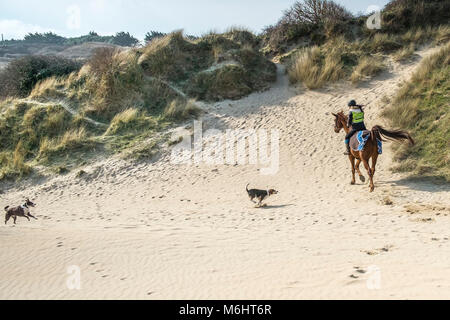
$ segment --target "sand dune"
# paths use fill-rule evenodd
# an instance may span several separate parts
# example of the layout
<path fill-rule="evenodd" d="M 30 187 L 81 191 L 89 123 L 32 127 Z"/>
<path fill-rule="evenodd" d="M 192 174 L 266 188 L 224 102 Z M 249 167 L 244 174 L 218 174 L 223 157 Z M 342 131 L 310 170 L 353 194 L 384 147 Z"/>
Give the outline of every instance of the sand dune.
<path fill-rule="evenodd" d="M 116 299 L 282 299 L 448 298 L 450 291 L 450 196 L 450 186 L 410 181 L 390 171 L 392 155 L 387 144 L 378 164 L 375 179 L 375 193 L 369 193 L 368 183 L 350 186 L 351 174 L 348 159 L 342 155 L 344 134 L 334 134 L 332 113 L 344 109 L 349 99 L 355 99 L 366 106 L 369 127 L 383 122 L 379 115 L 383 108 L 382 96 L 393 96 L 400 84 L 408 79 L 419 63 L 420 59 L 408 65 L 392 64 L 391 72 L 385 73 L 368 84 L 356 88 L 342 83 L 320 91 L 304 91 L 290 87 L 281 66 L 276 84 L 268 91 L 253 94 L 241 100 L 202 105 L 207 112 L 202 119 L 206 129 L 278 129 L 280 133 L 280 169 L 275 176 L 262 176 L 257 165 L 175 165 L 171 163 L 169 150 L 154 162 L 135 164 L 118 159 L 109 159 L 84 169 L 88 175 L 77 179 L 74 173 L 37 185 L 12 189 L 0 195 L 2 206 L 16 203 L 25 196 L 35 197 L 38 206 L 33 212 L 40 220 L 31 222 L 19 218 L 17 226 L 3 226 L 0 230 L 2 246 L 0 253 L 0 299 Z M 245 193 L 246 183 L 259 188 L 276 188 L 280 193 L 269 200 L 267 208 L 255 209 Z M 79 266 L 81 290 L 70 290 L 67 285 L 69 266 Z M 425 49 L 417 53 L 422 59 L 436 49 Z"/>

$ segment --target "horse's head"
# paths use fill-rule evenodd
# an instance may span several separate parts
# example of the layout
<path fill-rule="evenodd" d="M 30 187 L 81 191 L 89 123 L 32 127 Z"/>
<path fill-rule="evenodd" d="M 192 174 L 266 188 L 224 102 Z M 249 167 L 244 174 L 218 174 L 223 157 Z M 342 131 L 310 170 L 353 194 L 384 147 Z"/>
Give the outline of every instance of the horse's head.
<path fill-rule="evenodd" d="M 344 111 L 340 111 L 340 112 L 336 114 L 334 113 L 331 114 L 335 117 L 335 121 L 334 130 L 336 133 L 339 133 L 341 129 L 343 129 L 346 122 L 346 117 L 343 112 Z"/>

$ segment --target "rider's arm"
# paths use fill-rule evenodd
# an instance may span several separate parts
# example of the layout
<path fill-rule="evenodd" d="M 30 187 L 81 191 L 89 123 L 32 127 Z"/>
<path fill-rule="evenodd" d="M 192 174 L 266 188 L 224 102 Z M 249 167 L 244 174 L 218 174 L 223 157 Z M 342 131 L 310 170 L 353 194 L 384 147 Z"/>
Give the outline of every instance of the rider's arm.
<path fill-rule="evenodd" d="M 348 119 L 347 126 L 350 127 L 352 126 L 353 116 L 352 118 L 353 113 L 351 112 L 350 111 Z"/>

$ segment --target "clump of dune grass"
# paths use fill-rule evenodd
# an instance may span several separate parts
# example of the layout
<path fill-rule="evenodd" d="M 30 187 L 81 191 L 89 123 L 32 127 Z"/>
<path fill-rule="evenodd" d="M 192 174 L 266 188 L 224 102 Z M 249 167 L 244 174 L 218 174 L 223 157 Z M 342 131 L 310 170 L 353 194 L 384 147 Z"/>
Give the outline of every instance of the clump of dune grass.
<path fill-rule="evenodd" d="M 395 170 L 402 172 L 407 172 L 420 177 L 427 176 L 438 177 L 450 182 L 450 106 L 448 93 L 450 89 L 450 42 L 436 53 L 424 59 L 409 81 L 400 88 L 396 96 L 389 107 L 385 109 L 383 115 L 390 120 L 393 126 L 409 130 L 417 144 L 412 147 L 400 146 L 396 147 L 396 159 L 399 163 Z"/>
<path fill-rule="evenodd" d="M 66 82 L 66 78 L 62 77 L 51 77 L 37 83 L 33 88 L 28 98 L 34 99 L 43 98 L 49 99 L 50 98 L 62 98 L 66 96 L 60 91 L 65 88 Z"/>
<path fill-rule="evenodd" d="M 190 74 L 203 68 L 207 68 L 212 62 L 210 59 L 207 47 L 200 47 L 183 37 L 182 31 L 177 31 L 163 37 L 155 39 L 149 43 L 146 47 L 142 49 L 142 54 L 139 59 L 139 63 L 148 75 L 176 82 L 184 80 L 188 78 Z"/>
<path fill-rule="evenodd" d="M 41 140 L 39 150 L 39 158 L 44 159 L 63 153 L 69 150 L 73 151 L 74 150 L 90 146 L 92 146 L 87 136 L 86 128 L 82 128 L 70 130 L 64 133 L 62 136 L 52 139 L 45 137 Z"/>
<path fill-rule="evenodd" d="M 10 179 L 19 178 L 30 173 L 33 169 L 26 162 L 27 151 L 23 144 L 20 140 L 13 152 L 0 152 L 0 181 L 4 179 Z"/>
<path fill-rule="evenodd" d="M 382 62 L 381 58 L 373 56 L 367 56 L 360 59 L 358 64 L 351 75 L 350 80 L 355 84 L 361 81 L 367 80 L 376 75 L 380 73 L 385 67 L 384 63 Z"/>
<path fill-rule="evenodd" d="M 252 89 L 249 84 L 249 77 L 242 66 L 238 65 L 224 65 L 224 66 L 214 70 L 201 72 L 192 79 L 186 88 L 189 95 L 200 99 L 209 100 L 238 99 L 250 93 Z"/>
<path fill-rule="evenodd" d="M 132 131 L 133 132 L 139 132 L 147 130 L 153 130 L 156 128 L 157 124 L 156 120 L 150 117 L 144 115 L 138 110 L 134 108 L 130 108 L 118 114 L 113 118 L 111 122 L 109 127 L 105 133 L 105 135 L 114 135 L 120 133 Z"/>
<path fill-rule="evenodd" d="M 449 40 L 450 42 L 450 26 L 448 25 L 442 25 L 437 28 L 435 33 L 434 38 L 436 44 L 443 44 L 448 42 Z"/>
<path fill-rule="evenodd" d="M 405 48 L 400 49 L 393 54 L 393 60 L 397 62 L 402 62 L 406 61 L 411 58 L 414 54 L 415 50 L 415 46 L 414 43 L 412 43 L 408 46 L 403 47 Z"/>
<path fill-rule="evenodd" d="M 194 100 L 189 100 L 185 101 L 185 100 L 178 99 L 171 102 L 166 108 L 163 113 L 166 118 L 171 119 L 182 120 L 186 120 L 191 118 L 196 117 L 201 114 L 201 109 L 196 106 Z"/>
<path fill-rule="evenodd" d="M 94 67 L 92 60 L 89 65 L 94 76 L 87 77 L 85 85 L 92 98 L 85 107 L 85 113 L 92 114 L 101 119 L 110 119 L 117 113 L 123 111 L 123 105 L 130 101 L 138 98 L 144 82 L 144 76 L 143 71 L 138 62 L 138 57 L 135 52 L 129 51 L 116 52 L 107 55 L 103 55 L 104 60 L 102 64 L 106 65 L 102 68 Z"/>
<path fill-rule="evenodd" d="M 338 51 L 334 50 L 327 52 L 324 57 L 319 46 L 312 46 L 314 47 L 304 49 L 299 52 L 294 60 L 294 62 L 288 72 L 290 82 L 293 83 L 302 82 L 308 89 L 316 89 L 321 87 L 328 82 L 332 82 L 341 79 L 344 75 L 344 66 L 341 60 L 341 56 Z"/>
<path fill-rule="evenodd" d="M 427 41 L 433 36 L 434 30 L 430 27 L 423 28 L 421 27 L 417 27 L 419 28 L 414 28 L 409 30 L 400 36 L 401 41 L 406 44 L 414 43 L 415 45 L 421 44 Z"/>
<path fill-rule="evenodd" d="M 402 46 L 401 41 L 397 35 L 390 34 L 384 33 L 375 33 L 374 35 L 362 41 L 362 46 L 366 52 L 371 53 L 382 53 L 380 52 L 387 53 L 392 52 L 401 48 Z"/>

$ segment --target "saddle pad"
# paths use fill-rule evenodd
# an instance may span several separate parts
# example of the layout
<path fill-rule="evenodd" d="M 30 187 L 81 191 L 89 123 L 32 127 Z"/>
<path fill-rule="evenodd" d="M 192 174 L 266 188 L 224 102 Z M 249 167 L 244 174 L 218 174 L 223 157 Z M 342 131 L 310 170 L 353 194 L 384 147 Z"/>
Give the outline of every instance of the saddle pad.
<path fill-rule="evenodd" d="M 363 130 L 365 131 L 359 131 L 353 135 L 351 139 L 350 140 L 350 147 L 355 151 L 362 151 L 366 143 L 371 137 L 371 132 L 367 130 Z M 381 141 L 377 139 L 378 154 L 382 154 L 382 143 Z"/>

